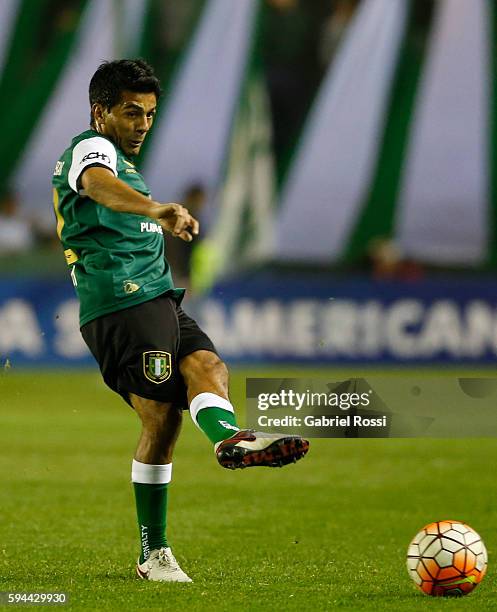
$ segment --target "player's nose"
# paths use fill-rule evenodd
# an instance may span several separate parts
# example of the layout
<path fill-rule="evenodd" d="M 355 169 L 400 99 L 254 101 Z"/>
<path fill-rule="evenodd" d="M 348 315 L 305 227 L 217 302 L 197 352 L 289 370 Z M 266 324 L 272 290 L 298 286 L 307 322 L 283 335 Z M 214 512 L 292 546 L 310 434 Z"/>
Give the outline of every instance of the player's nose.
<path fill-rule="evenodd" d="M 136 126 L 136 132 L 141 135 L 149 131 L 150 127 L 150 125 L 146 117 L 144 117 Z"/>

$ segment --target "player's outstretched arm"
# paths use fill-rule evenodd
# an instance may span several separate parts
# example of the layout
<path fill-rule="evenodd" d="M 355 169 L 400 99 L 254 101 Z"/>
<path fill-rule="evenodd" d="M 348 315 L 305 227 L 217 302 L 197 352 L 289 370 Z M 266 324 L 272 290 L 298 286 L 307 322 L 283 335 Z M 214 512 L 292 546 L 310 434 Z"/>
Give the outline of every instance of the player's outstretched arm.
<path fill-rule="evenodd" d="M 102 167 L 91 167 L 84 171 L 81 177 L 81 184 L 87 196 L 96 202 L 117 212 L 129 213 L 143 215 L 158 220 L 163 228 L 177 237 L 189 242 L 199 232 L 199 225 L 197 220 L 189 214 L 188 210 L 179 204 L 173 203 L 163 204 L 152 200 L 138 192 L 122 181 L 114 176 L 112 172 Z"/>

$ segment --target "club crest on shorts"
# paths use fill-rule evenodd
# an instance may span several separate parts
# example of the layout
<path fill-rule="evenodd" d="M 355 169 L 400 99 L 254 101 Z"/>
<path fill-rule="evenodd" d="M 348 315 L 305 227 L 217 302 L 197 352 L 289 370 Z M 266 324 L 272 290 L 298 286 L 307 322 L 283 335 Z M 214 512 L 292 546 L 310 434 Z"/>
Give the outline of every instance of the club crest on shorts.
<path fill-rule="evenodd" d="M 145 377 L 152 382 L 156 384 L 162 383 L 169 379 L 172 373 L 172 361 L 171 354 L 163 351 L 147 351 L 143 353 L 143 366 Z"/>

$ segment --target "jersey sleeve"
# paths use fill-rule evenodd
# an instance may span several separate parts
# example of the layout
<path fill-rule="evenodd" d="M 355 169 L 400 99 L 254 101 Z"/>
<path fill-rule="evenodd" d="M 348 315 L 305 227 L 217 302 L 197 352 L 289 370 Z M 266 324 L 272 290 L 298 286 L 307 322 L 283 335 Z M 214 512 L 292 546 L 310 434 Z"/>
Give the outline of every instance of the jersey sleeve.
<path fill-rule="evenodd" d="M 96 136 L 81 141 L 74 147 L 72 155 L 72 160 L 68 175 L 68 180 L 70 188 L 77 193 L 82 193 L 79 183 L 82 171 L 91 166 L 99 166 L 109 168 L 117 178 L 117 153 L 113 144 L 108 140 L 104 138 Z"/>

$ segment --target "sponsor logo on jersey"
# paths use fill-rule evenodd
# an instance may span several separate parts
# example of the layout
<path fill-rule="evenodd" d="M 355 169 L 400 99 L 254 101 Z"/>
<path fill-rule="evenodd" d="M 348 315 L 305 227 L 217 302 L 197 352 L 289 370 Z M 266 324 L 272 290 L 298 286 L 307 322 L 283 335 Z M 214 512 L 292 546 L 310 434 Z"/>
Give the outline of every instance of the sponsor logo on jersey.
<path fill-rule="evenodd" d="M 56 163 L 53 175 L 55 176 L 59 176 L 63 173 L 62 172 L 65 162 L 60 160 L 56 162 Z"/>
<path fill-rule="evenodd" d="M 127 294 L 131 294 L 139 290 L 141 286 L 131 280 L 126 280 L 124 281 L 123 282 L 123 288 L 125 293 Z"/>
<path fill-rule="evenodd" d="M 146 232 L 163 234 L 163 230 L 161 226 L 159 224 L 152 222 L 141 222 L 141 233 Z"/>
<path fill-rule="evenodd" d="M 91 152 L 84 156 L 80 162 L 81 164 L 87 161 L 92 160 L 100 160 L 109 164 L 111 162 L 110 158 L 107 154 L 99 152 Z"/>
<path fill-rule="evenodd" d="M 147 351 L 143 353 L 143 368 L 145 377 L 152 382 L 156 384 L 162 383 L 169 379 L 172 373 L 172 358 L 170 353 L 162 351 Z"/>

